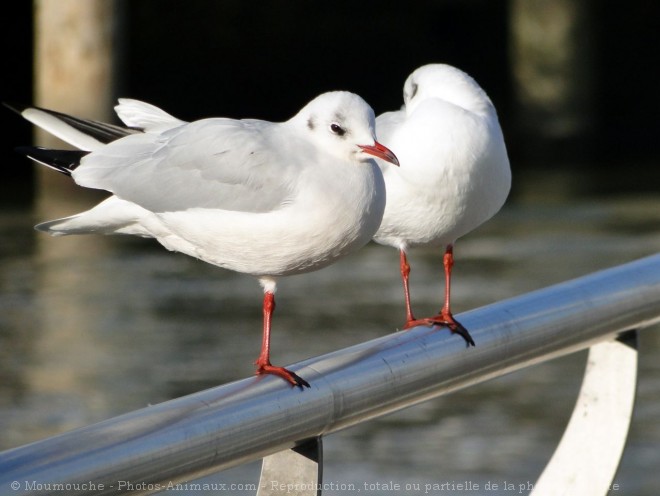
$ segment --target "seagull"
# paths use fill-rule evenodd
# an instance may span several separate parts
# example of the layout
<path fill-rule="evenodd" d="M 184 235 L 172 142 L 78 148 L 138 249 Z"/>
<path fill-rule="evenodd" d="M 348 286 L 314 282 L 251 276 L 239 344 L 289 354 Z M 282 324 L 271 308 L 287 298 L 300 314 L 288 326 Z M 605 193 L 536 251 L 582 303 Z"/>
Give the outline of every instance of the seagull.
<path fill-rule="evenodd" d="M 257 375 L 273 374 L 302 389 L 310 384 L 290 370 L 270 364 L 270 342 L 277 278 L 321 269 L 367 244 L 378 230 L 385 206 L 385 185 L 375 157 L 397 165 L 396 155 L 376 141 L 374 110 L 360 97 L 350 92 L 334 91 L 317 96 L 288 121 L 276 123 L 253 119 L 210 118 L 187 123 L 150 104 L 133 99 L 120 99 L 115 109 L 125 127 L 88 120 L 37 107 L 7 105 L 33 123 L 74 146 L 80 150 L 53 150 L 36 147 L 20 147 L 18 151 L 34 160 L 71 177 L 80 186 L 108 191 L 113 195 L 83 213 L 38 224 L 35 228 L 55 236 L 87 233 L 124 234 L 154 238 L 170 251 L 180 252 L 219 267 L 257 277 L 264 291 L 262 349 L 255 363 Z"/>
<path fill-rule="evenodd" d="M 503 205 L 510 191 L 511 172 L 504 140 L 494 105 L 481 87 L 465 72 L 447 64 L 430 64 L 417 68 L 404 83 L 404 106 L 399 110 L 378 115 L 376 122 L 380 142 L 397 152 L 401 167 L 392 167 L 386 162 L 378 161 L 384 176 L 387 190 L 387 203 L 381 225 L 374 238 L 376 242 L 399 249 L 406 313 L 405 329 L 421 325 L 431 326 L 443 325 L 464 338 L 468 347 L 475 344 L 468 331 L 452 315 L 450 305 L 451 272 L 454 263 L 453 250 L 456 240 L 473 230 L 496 214 Z M 417 319 L 412 313 L 409 288 L 410 267 L 406 254 L 410 248 L 419 246 L 437 247 L 444 250 L 445 300 L 440 312 L 432 317 Z"/>

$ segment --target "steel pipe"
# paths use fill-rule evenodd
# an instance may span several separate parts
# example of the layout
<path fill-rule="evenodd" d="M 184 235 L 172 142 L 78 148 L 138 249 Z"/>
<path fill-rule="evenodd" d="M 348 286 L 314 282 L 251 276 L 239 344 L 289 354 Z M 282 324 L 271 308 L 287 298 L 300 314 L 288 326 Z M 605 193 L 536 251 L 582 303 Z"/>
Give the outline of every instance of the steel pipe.
<path fill-rule="evenodd" d="M 470 331 L 478 346 L 466 349 L 463 339 L 451 335 L 447 329 L 421 327 L 390 335 L 292 365 L 292 369 L 311 383 L 310 390 L 293 389 L 278 377 L 252 377 L 135 411 L 83 428 L 0 453 L 0 493 L 39 495 L 63 490 L 68 494 L 147 494 L 167 489 L 168 484 L 192 479 L 272 454 L 303 442 L 536 363 L 580 350 L 630 329 L 642 329 L 660 320 L 660 254 L 464 313 L 457 317 Z"/>

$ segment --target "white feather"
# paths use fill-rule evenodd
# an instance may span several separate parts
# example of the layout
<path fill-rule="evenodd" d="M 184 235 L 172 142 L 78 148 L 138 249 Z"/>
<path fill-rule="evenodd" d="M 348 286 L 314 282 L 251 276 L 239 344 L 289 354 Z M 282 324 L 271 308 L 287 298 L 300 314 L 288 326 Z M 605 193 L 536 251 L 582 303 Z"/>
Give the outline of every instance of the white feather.
<path fill-rule="evenodd" d="M 114 108 L 119 117 L 127 126 L 144 130 L 145 132 L 156 133 L 187 123 L 175 117 L 155 106 L 138 100 L 124 98 L 118 99 L 119 104 Z"/>
<path fill-rule="evenodd" d="M 90 151 L 97 150 L 105 144 L 89 135 L 82 132 L 53 115 L 36 108 L 29 107 L 22 111 L 21 114 L 24 118 L 62 140 L 81 150 Z"/>

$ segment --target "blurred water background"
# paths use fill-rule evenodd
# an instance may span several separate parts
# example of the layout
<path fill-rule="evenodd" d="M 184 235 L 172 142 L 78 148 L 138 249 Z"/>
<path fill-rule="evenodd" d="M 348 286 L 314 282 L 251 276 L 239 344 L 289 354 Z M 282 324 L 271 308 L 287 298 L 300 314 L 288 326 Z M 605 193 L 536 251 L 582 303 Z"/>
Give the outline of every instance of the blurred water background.
<path fill-rule="evenodd" d="M 315 93 L 341 87 L 359 92 L 380 112 L 399 106 L 402 82 L 410 71 L 426 62 L 446 61 L 469 71 L 487 90 L 499 109 L 512 161 L 514 188 L 506 206 L 495 218 L 457 243 L 452 302 L 456 313 L 650 255 L 660 251 L 660 174 L 658 165 L 656 100 L 635 97 L 651 88 L 652 69 L 642 63 L 650 13 L 633 1 L 625 12 L 604 14 L 601 8 L 571 10 L 571 2 L 538 2 L 501 2 L 427 2 L 372 14 L 375 5 L 324 7 L 317 17 L 294 1 L 284 14 L 274 1 L 246 10 L 245 2 L 199 2 L 183 8 L 179 2 L 113 2 L 123 12 L 125 56 L 119 68 L 121 96 L 144 98 L 188 119 L 214 115 L 284 119 Z M 256 281 L 162 249 L 156 242 L 123 237 L 52 238 L 31 229 L 37 222 L 79 211 L 102 197 L 72 187 L 63 176 L 41 172 L 10 151 L 14 146 L 31 142 L 30 127 L 8 112 L 2 115 L 16 133 L 1 141 L 5 175 L 0 202 L 0 449 L 7 449 L 155 403 L 251 375 L 261 340 L 261 291 Z M 326 437 L 324 480 L 354 485 L 369 495 L 384 493 L 363 484 L 419 484 L 422 495 L 426 484 L 471 482 L 483 489 L 470 494 L 512 494 L 503 490 L 505 481 L 521 487 L 534 482 L 557 444 L 574 403 L 584 370 L 586 353 L 579 353 L 509 375 Z M 281 280 L 274 323 L 273 360 L 283 365 L 394 332 L 404 315 L 396 251 L 373 244 L 321 272 Z M 660 487 L 660 328 L 641 333 L 638 397 L 628 444 L 617 479 L 622 495 L 656 496 Z M 418 249 L 411 254 L 411 290 L 417 315 L 437 311 L 442 298 L 441 253 Z M 533 58 L 528 45 L 534 34 L 561 31 L 563 16 L 582 29 Z M 23 64 L 4 89 L 2 98 L 31 100 L 31 68 Z M 204 479 L 221 483 L 252 484 L 258 481 L 259 463 L 251 463 Z M 30 30 L 27 34 L 15 30 L 6 55 L 31 58 Z M 611 72 L 603 54 L 616 48 L 625 52 Z M 385 82 L 374 85 L 363 62 L 373 55 L 372 70 Z M 291 52 L 302 28 L 307 51 Z M 613 26 L 620 29 L 621 48 L 608 36 Z M 30 11 L 24 7 L 23 27 L 31 26 Z M 378 40 L 372 50 L 354 40 Z M 184 57 L 172 51 L 177 44 L 188 54 Z M 19 51 L 16 36 L 29 43 Z M 483 491 L 488 482 L 500 489 Z M 429 494 L 454 494 L 450 489 Z"/>

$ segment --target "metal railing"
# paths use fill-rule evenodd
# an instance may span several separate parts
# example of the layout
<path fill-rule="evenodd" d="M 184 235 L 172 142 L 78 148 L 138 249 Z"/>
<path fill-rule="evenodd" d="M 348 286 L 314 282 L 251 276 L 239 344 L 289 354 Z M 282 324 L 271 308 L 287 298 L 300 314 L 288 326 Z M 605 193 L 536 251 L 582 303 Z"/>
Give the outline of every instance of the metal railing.
<path fill-rule="evenodd" d="M 266 456 L 259 494 L 275 494 L 262 479 L 274 470 L 286 470 L 291 480 L 303 480 L 317 470 L 316 481 L 320 481 L 320 437 L 376 417 L 537 363 L 593 346 L 590 369 L 612 369 L 610 361 L 616 361 L 618 376 L 633 382 L 631 398 L 622 400 L 612 393 L 614 404 L 628 404 L 612 422 L 618 422 L 624 443 L 634 396 L 636 357 L 621 361 L 623 350 L 635 350 L 629 332 L 627 345 L 617 345 L 616 337 L 627 331 L 642 329 L 660 321 L 660 254 L 461 314 L 459 320 L 469 329 L 478 346 L 466 349 L 464 342 L 444 329 L 419 327 L 387 336 L 295 364 L 290 367 L 311 383 L 311 388 L 301 392 L 275 377 L 252 377 L 149 407 L 47 439 L 0 453 L 0 494 L 52 494 L 54 489 L 67 489 L 66 494 L 148 494 L 164 488 L 169 482 L 189 480 Z M 291 462 L 272 463 L 300 444 L 311 449 L 304 459 L 313 461 L 307 470 Z M 563 458 L 559 447 L 553 469 L 548 467 L 534 494 L 552 494 L 542 490 L 544 478 L 550 477 Z M 593 396 L 593 388 L 601 392 L 602 381 L 594 380 L 599 374 L 591 374 L 592 381 L 585 380 L 582 393 Z M 569 468 L 566 463 L 559 472 L 587 470 L 573 457 Z M 568 428 L 562 443 L 570 447 L 571 431 L 581 431 L 580 424 Z M 608 470 L 616 470 L 621 451 L 613 448 L 616 459 Z M 590 407 L 583 401 L 577 410 Z M 597 459 L 587 463 L 601 467 Z M 601 478 L 612 481 L 613 473 Z M 578 491 L 571 494 L 599 494 Z"/>

